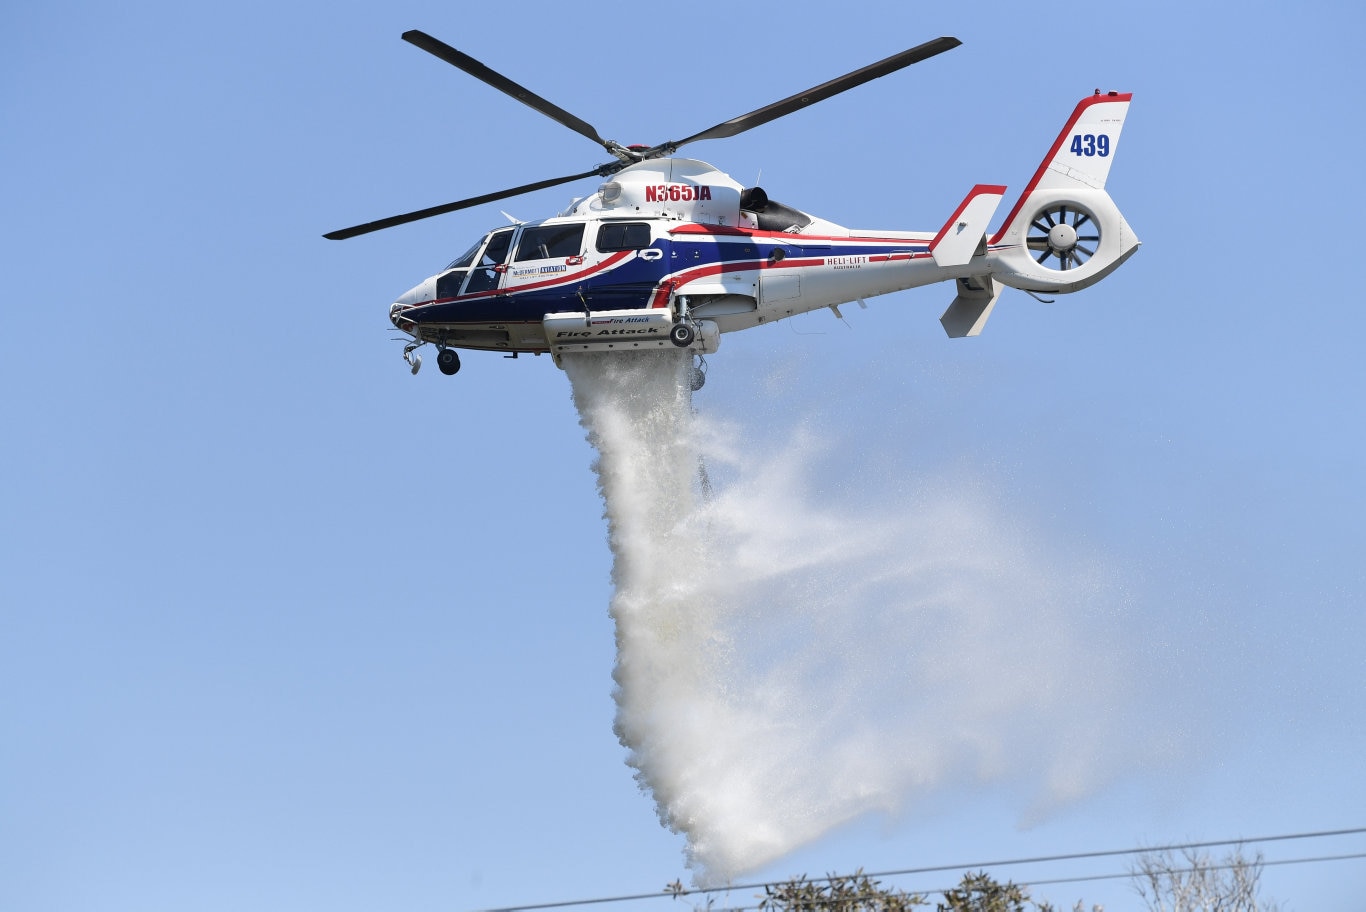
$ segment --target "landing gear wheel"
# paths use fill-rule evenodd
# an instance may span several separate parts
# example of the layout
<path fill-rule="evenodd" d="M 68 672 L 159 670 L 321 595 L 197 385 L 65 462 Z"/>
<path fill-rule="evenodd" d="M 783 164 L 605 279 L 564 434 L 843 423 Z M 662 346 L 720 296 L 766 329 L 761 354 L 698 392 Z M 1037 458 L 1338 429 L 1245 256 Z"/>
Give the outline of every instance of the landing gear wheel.
<path fill-rule="evenodd" d="M 691 345 L 694 341 L 696 337 L 696 333 L 692 326 L 686 323 L 679 322 L 673 325 L 670 331 L 669 336 L 670 341 L 675 345 L 681 348 L 685 348 Z"/>
<path fill-rule="evenodd" d="M 438 368 L 445 375 L 450 376 L 456 374 L 460 369 L 461 365 L 458 353 L 451 349 L 443 349 L 438 353 L 437 360 Z"/>

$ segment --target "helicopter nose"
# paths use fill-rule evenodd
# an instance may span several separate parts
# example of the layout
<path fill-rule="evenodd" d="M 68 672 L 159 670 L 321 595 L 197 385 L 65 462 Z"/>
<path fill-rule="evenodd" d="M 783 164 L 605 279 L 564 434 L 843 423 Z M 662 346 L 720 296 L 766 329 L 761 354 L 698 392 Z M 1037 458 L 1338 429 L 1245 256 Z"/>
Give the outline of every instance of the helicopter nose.
<path fill-rule="evenodd" d="M 413 331 L 415 324 L 410 320 L 404 318 L 402 313 L 409 308 L 400 302 L 396 302 L 391 305 L 389 312 L 389 318 L 392 324 L 397 328 L 405 332 L 409 332 Z"/>
<path fill-rule="evenodd" d="M 435 277 L 430 277 L 407 291 L 397 298 L 395 303 L 400 305 L 411 306 L 424 303 L 435 299 Z"/>
<path fill-rule="evenodd" d="M 414 328 L 413 322 L 402 318 L 402 313 L 412 307 L 431 301 L 435 299 L 435 276 L 427 279 L 400 295 L 389 308 L 389 317 L 394 326 L 405 332 L 412 332 Z"/>

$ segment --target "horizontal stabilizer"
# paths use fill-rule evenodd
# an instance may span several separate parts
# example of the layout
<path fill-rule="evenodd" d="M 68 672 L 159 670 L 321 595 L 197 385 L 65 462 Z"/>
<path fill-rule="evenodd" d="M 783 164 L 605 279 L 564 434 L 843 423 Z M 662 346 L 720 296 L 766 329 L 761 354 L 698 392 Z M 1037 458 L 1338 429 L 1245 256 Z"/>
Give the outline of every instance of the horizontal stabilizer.
<path fill-rule="evenodd" d="M 976 336 L 980 334 L 995 305 L 1004 286 L 990 276 L 979 279 L 961 279 L 957 281 L 958 294 L 942 316 L 940 321 L 949 337 L 956 338 Z"/>
<path fill-rule="evenodd" d="M 998 185 L 977 185 L 970 192 L 930 244 L 930 250 L 935 261 L 940 267 L 952 267 L 966 265 L 977 252 L 986 234 L 988 225 L 1005 192 L 1006 187 Z"/>

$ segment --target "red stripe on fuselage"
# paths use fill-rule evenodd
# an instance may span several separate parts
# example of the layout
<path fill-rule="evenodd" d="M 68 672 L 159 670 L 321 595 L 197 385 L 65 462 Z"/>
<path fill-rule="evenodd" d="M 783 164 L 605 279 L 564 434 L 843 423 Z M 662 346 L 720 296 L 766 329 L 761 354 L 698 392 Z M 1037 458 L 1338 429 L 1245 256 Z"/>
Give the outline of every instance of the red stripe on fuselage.
<path fill-rule="evenodd" d="M 458 300 L 473 301 L 501 295 L 519 294 L 523 292 L 551 287 L 564 283 L 583 279 L 615 267 L 623 261 L 636 253 L 636 251 L 619 251 L 592 267 L 575 272 L 561 274 L 552 279 L 510 287 L 505 286 L 501 288 L 465 295 L 428 301 L 412 306 L 422 306 L 445 303 Z"/>
<path fill-rule="evenodd" d="M 841 236 L 817 235 L 706 225 L 695 223 L 689 223 L 670 230 L 670 235 L 713 235 L 725 237 L 742 237 L 760 239 L 778 240 L 800 246 L 803 241 L 822 242 L 834 241 L 852 243 L 904 244 L 925 244 L 929 242 L 925 238 L 887 237 L 868 235 L 845 235 Z"/>
<path fill-rule="evenodd" d="M 651 308 L 661 308 L 667 306 L 668 300 L 674 289 L 700 279 L 731 272 L 778 269 L 805 268 L 826 265 L 827 257 L 815 258 L 786 258 L 774 264 L 765 258 L 711 264 L 695 267 L 669 276 L 657 286 L 652 299 Z M 906 261 L 929 257 L 928 253 L 899 252 L 879 255 L 875 254 L 867 255 L 869 263 L 878 262 Z"/>

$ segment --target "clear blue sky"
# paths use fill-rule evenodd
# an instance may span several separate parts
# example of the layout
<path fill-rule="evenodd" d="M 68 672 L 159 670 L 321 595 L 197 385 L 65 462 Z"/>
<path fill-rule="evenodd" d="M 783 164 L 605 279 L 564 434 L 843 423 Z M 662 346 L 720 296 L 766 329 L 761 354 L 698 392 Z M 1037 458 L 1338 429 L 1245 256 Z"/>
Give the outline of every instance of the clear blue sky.
<path fill-rule="evenodd" d="M 916 866 L 1366 825 L 1366 561 L 1362 343 L 1366 329 L 1357 281 L 1365 14 L 1345 1 L 1235 11 L 1184 3 L 1074 8 L 1032 5 L 519 4 L 91 4 L 52 2 L 7 9 L 0 33 L 0 369 L 4 443 L 0 561 L 0 908 L 19 910 L 457 910 L 656 890 L 685 872 L 682 839 L 661 827 L 613 735 L 610 555 L 591 460 L 563 375 L 549 360 L 468 355 L 460 376 L 408 375 L 385 319 L 389 302 L 503 220 L 494 205 L 338 244 L 319 235 L 356 222 L 593 166 L 602 150 L 398 39 L 420 27 L 558 102 L 621 142 L 654 142 L 692 132 L 944 33 L 964 47 L 747 134 L 688 150 L 777 199 L 850 227 L 936 229 L 975 182 L 1022 187 L 1077 99 L 1099 87 L 1135 93 L 1109 188 L 1145 247 L 1102 285 L 1047 306 L 1009 291 L 981 339 L 948 341 L 938 325 L 947 287 L 893 295 L 856 307 L 725 338 L 697 406 L 735 434 L 739 480 L 803 434 L 825 447 L 795 467 L 802 509 L 833 512 L 857 529 L 903 507 L 908 560 L 926 545 L 938 506 L 1001 546 L 999 565 L 967 571 L 968 594 L 1009 615 L 1014 581 L 1038 582 L 1030 598 L 1070 623 L 1068 646 L 1037 655 L 1040 675 L 1068 690 L 1088 686 L 1068 669 L 1112 664 L 1090 737 L 1063 713 L 1027 707 L 979 735 L 1005 754 L 894 788 L 892 807 L 835 829 L 744 879 Z M 1359 908 L 1366 862 L 1269 869 L 1265 892 L 1299 909 Z M 854 716 L 891 730 L 934 714 L 934 691 L 888 706 L 883 677 L 845 656 L 870 682 Z M 1071 801 L 1050 801 L 1029 753 L 1104 758 Z M 1136 908 L 1121 883 L 1039 888 L 1041 898 Z M 556 212 L 589 181 L 500 204 L 528 220 Z M 996 871 L 1017 881 L 1119 870 L 1113 863 Z M 1366 850 L 1360 839 L 1267 849 L 1270 858 Z M 868 643 L 868 663 L 888 663 L 887 643 Z M 987 656 L 1022 658 L 998 641 Z"/>

